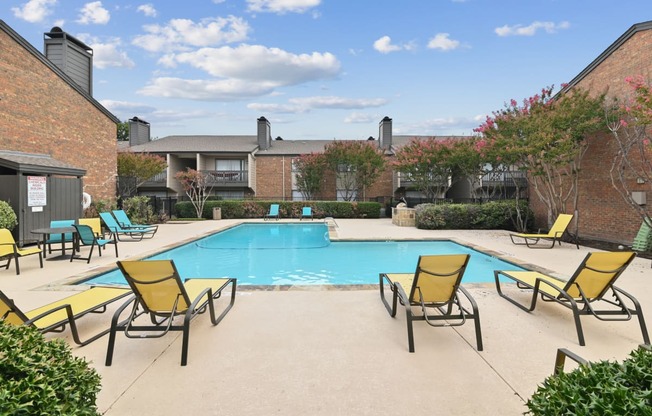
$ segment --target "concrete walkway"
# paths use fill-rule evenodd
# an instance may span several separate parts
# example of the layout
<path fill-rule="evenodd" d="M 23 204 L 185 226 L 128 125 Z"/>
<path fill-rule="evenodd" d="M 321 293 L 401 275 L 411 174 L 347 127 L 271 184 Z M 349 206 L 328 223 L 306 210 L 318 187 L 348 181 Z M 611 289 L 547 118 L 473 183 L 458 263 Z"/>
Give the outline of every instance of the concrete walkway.
<path fill-rule="evenodd" d="M 219 326 L 212 327 L 207 316 L 200 316 L 192 323 L 188 366 L 180 367 L 181 335 L 175 332 L 158 339 L 132 340 L 118 334 L 112 367 L 104 367 L 107 336 L 83 348 L 73 347 L 73 353 L 90 361 L 102 377 L 102 390 L 98 397 L 98 410 L 107 415 L 328 415 L 386 415 L 403 414 L 518 415 L 526 411 L 525 401 L 552 371 L 557 348 L 565 347 L 590 360 L 623 359 L 643 341 L 637 322 L 602 322 L 587 316 L 583 321 L 587 346 L 579 347 L 570 311 L 553 304 L 540 304 L 534 313 L 525 313 L 498 296 L 493 284 L 466 284 L 480 307 L 484 351 L 477 352 L 472 323 L 456 328 L 431 328 L 424 323 L 415 323 L 416 353 L 408 354 L 404 311 L 391 319 L 380 301 L 377 288 L 361 290 L 327 290 L 319 287 L 263 291 L 240 287 L 234 308 Z M 429 231 L 392 225 L 389 219 L 347 220 L 337 219 L 337 235 L 343 239 L 448 238 L 490 250 L 512 261 L 528 263 L 566 278 L 573 272 L 590 249 L 566 244 L 551 250 L 536 250 L 512 245 L 506 231 L 449 230 Z M 26 258 L 21 262 L 22 275 L 0 269 L 0 288 L 26 310 L 69 294 L 72 289 L 67 283 L 116 264 L 112 246 L 101 258 L 94 257 L 91 263 L 46 260 L 45 269 L 38 269 L 38 259 Z M 138 257 L 232 225 L 237 221 L 226 220 L 162 225 L 154 239 L 119 244 L 120 258 Z M 636 259 L 619 280 L 619 286 L 635 295 L 642 304 L 648 324 L 652 323 L 652 272 L 650 260 Z M 87 316 L 79 324 L 83 335 L 109 326 L 110 314 Z M 509 294 L 519 291 L 510 284 Z"/>

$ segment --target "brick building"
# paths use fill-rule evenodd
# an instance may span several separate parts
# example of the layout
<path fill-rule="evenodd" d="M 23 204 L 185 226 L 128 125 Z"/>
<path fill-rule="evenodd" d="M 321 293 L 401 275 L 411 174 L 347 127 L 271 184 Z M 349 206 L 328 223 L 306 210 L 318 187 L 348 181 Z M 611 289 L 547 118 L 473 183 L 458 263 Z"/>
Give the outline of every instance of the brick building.
<path fill-rule="evenodd" d="M 622 198 L 612 184 L 609 169 L 617 150 L 615 141 L 608 133 L 589 138 L 589 148 L 583 159 L 579 187 L 579 209 L 578 236 L 585 238 L 627 244 L 631 244 L 642 222 L 641 218 Z M 652 20 L 634 25 L 621 36 L 572 80 L 566 88 L 578 87 L 596 94 L 606 92 L 608 97 L 626 98 L 631 93 L 624 79 L 629 76 L 641 75 L 648 80 L 652 79 Z M 530 196 L 531 205 L 535 211 L 538 224 L 546 224 L 546 210 L 535 195 Z M 645 191 L 648 185 L 636 183 L 636 178 L 630 178 L 631 182 L 629 188 L 634 191 Z"/>
<path fill-rule="evenodd" d="M 45 44 L 47 57 L 36 49 L 0 19 L 0 150 L 46 155 L 65 164 L 85 171 L 82 188 L 95 199 L 115 198 L 116 154 L 116 124 L 121 121 L 92 97 L 92 50 L 78 40 L 57 28 L 46 34 Z M 74 68 L 70 59 L 78 57 L 86 60 L 81 66 L 81 73 Z"/>

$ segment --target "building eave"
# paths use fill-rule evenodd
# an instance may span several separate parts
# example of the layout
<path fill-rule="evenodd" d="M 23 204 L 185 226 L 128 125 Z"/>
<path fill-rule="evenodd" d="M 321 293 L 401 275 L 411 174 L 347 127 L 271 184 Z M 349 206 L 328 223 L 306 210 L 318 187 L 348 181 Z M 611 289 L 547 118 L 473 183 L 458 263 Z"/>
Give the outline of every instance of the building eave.
<path fill-rule="evenodd" d="M 15 41 L 55 73 L 73 89 L 80 94 L 101 112 L 105 115 L 112 121 L 118 125 L 121 121 L 107 109 L 79 86 L 67 75 L 49 60 L 39 51 L 32 45 L 9 26 L 0 18 L 0 29 L 6 33 Z"/>

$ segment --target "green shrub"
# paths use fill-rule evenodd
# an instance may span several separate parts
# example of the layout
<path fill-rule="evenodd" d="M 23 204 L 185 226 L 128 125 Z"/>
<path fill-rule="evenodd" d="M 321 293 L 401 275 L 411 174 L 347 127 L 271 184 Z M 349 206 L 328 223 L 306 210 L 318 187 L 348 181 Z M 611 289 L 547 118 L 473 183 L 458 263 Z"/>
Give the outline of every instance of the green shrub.
<path fill-rule="evenodd" d="M 122 207 L 133 224 L 152 224 L 157 222 L 158 218 L 154 213 L 150 203 L 149 205 L 150 199 L 148 196 L 136 196 L 132 197 L 126 198 L 122 201 Z"/>
<path fill-rule="evenodd" d="M 416 206 L 416 227 L 420 229 L 498 229 L 515 230 L 516 202 L 512 200 L 506 201 L 494 201 L 481 204 L 421 204 Z M 531 222 L 533 218 L 529 207 L 525 201 L 519 201 L 519 208 Z"/>
<path fill-rule="evenodd" d="M 603 416 L 630 415 L 652 415 L 652 349 L 641 348 L 634 351 L 620 364 L 616 362 L 602 361 L 581 366 L 571 372 L 555 375 L 548 377 L 527 402 L 528 414 L 535 415 L 599 415 Z"/>
<path fill-rule="evenodd" d="M 11 231 L 17 224 L 17 217 L 14 211 L 8 202 L 0 200 L 0 228 L 5 228 Z"/>
<path fill-rule="evenodd" d="M 0 320 L 0 415 L 98 415 L 95 398 L 100 390 L 100 376 L 84 359 L 73 356 L 69 347 L 63 339 L 46 341 L 36 328 L 25 326 L 15 326 Z"/>
<path fill-rule="evenodd" d="M 339 218 L 379 218 L 381 205 L 376 202 L 352 202 L 330 201 L 273 201 L 251 200 L 226 200 L 212 201 L 208 200 L 202 213 L 202 218 L 213 219 L 213 207 L 221 207 L 221 219 L 258 218 L 263 218 L 269 211 L 270 204 L 279 203 L 279 211 L 281 218 L 299 218 L 303 206 L 312 206 L 314 218 L 332 217 Z M 194 208 L 188 200 L 176 203 L 175 213 L 178 218 L 189 218 L 195 216 Z"/>

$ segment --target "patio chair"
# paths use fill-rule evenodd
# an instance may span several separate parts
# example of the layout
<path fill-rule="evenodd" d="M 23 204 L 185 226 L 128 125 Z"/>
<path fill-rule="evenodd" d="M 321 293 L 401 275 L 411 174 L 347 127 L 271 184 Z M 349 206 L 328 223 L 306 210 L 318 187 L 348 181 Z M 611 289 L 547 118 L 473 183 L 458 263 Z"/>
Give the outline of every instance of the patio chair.
<path fill-rule="evenodd" d="M 90 313 L 100 313 L 106 311 L 107 305 L 130 294 L 131 290 L 126 288 L 110 287 L 94 287 L 27 312 L 21 311 L 12 300 L 0 291 L 0 319 L 15 325 L 30 325 L 36 327 L 41 333 L 52 332 L 63 332 L 69 323 L 74 342 L 81 346 L 86 345 L 108 333 L 109 328 L 84 341 L 80 339 L 76 323 L 78 319 Z"/>
<path fill-rule="evenodd" d="M 6 260 L 5 269 L 9 269 L 11 261 L 15 261 L 16 274 L 20 276 L 19 258 L 35 254 L 39 256 L 40 267 L 43 268 L 43 252 L 40 247 L 36 247 L 19 249 L 11 233 L 8 229 L 0 229 L 0 260 Z"/>
<path fill-rule="evenodd" d="M 112 212 L 115 218 L 120 225 L 122 227 L 127 229 L 131 228 L 135 228 L 152 230 L 152 237 L 156 232 L 159 226 L 155 225 L 136 224 L 132 223 L 128 216 L 124 210 L 113 210 Z"/>
<path fill-rule="evenodd" d="M 172 260 L 147 260 L 143 261 L 118 261 L 118 265 L 135 294 L 135 298 L 131 299 L 116 310 L 112 321 L 105 365 L 111 366 L 116 334 L 120 330 L 128 338 L 159 338 L 171 331 L 183 331 L 181 366 L 187 365 L 190 324 L 191 320 L 208 309 L 212 324 L 217 325 L 234 305 L 236 290 L 236 278 L 205 278 L 189 279 L 183 282 Z M 215 302 L 230 283 L 232 288 L 229 303 L 218 317 L 215 312 Z M 148 325 L 135 322 L 141 314 L 148 314 L 152 322 Z M 131 304 L 131 311 L 128 318 L 119 323 L 120 316 Z M 179 316 L 183 316 L 183 322 L 172 322 Z"/>
<path fill-rule="evenodd" d="M 116 259 L 118 256 L 118 251 L 117 240 L 111 239 L 98 238 L 91 227 L 87 225 L 73 225 L 77 231 L 78 238 L 81 245 L 91 246 L 90 251 L 87 257 L 75 256 L 71 256 L 70 261 L 72 262 L 74 259 L 85 260 L 90 263 L 94 248 L 96 246 L 98 247 L 98 251 L 100 258 L 102 255 L 102 248 L 108 244 L 113 244 L 115 248 Z"/>
<path fill-rule="evenodd" d="M 279 204 L 271 204 L 270 206 L 269 213 L 265 216 L 264 220 L 273 219 L 279 220 L 280 216 L 279 211 Z"/>
<path fill-rule="evenodd" d="M 520 245 L 527 245 L 528 248 L 553 248 L 556 241 L 561 247 L 561 239 L 568 227 L 574 216 L 570 214 L 559 214 L 559 215 L 550 229 L 547 233 L 533 233 L 535 234 L 520 233 L 510 234 L 510 238 L 513 244 Z M 552 241 L 552 243 L 549 247 L 537 246 L 540 241 Z M 576 238 L 575 243 L 579 250 L 579 244 Z"/>
<path fill-rule="evenodd" d="M 529 312 L 534 311 L 539 294 L 542 301 L 555 302 L 572 310 L 580 346 L 586 345 L 580 319 L 580 315 L 592 315 L 602 321 L 628 321 L 635 315 L 638 319 L 645 344 L 651 343 L 649 337 L 639 302 L 632 295 L 613 285 L 618 278 L 635 257 L 635 252 L 595 252 L 588 254 L 568 281 L 557 279 L 538 272 L 530 271 L 494 271 L 495 281 L 498 294 L 523 310 Z M 533 290 L 529 305 L 521 303 L 503 293 L 499 277 L 503 276 L 515 282 L 518 288 Z M 633 308 L 627 306 L 622 297 L 627 298 L 633 304 Z M 595 309 L 594 305 L 604 305 L 607 309 Z M 613 300 L 606 297 L 609 293 Z"/>
<path fill-rule="evenodd" d="M 302 211 L 300 220 L 307 219 L 309 219 L 308 218 L 312 220 L 313 218 L 312 208 L 309 206 L 302 208 Z"/>
<path fill-rule="evenodd" d="M 48 254 L 52 254 L 52 244 L 61 244 L 62 249 L 55 249 L 55 251 L 64 251 L 63 246 L 67 243 L 71 243 L 73 252 L 74 250 L 75 242 L 74 237 L 72 232 L 61 235 L 62 234 L 50 234 L 44 242 L 45 245 L 47 245 L 47 250 Z M 50 228 L 68 227 L 72 227 L 75 222 L 74 220 L 51 220 L 50 223 Z"/>
<path fill-rule="evenodd" d="M 149 238 L 153 237 L 155 232 L 150 229 L 140 228 L 125 228 L 121 227 L 113 216 L 110 212 L 103 212 L 99 214 L 106 227 L 112 235 L 113 238 L 121 242 L 120 236 L 128 236 L 132 239 L 139 241 L 145 237 Z"/>
<path fill-rule="evenodd" d="M 474 320 L 477 348 L 478 352 L 483 350 L 478 307 L 475 301 L 467 290 L 460 286 L 461 281 L 470 257 L 467 253 L 454 255 L 420 255 L 415 273 L 381 273 L 379 277 L 380 295 L 382 301 L 391 317 L 395 317 L 397 310 L 397 300 L 405 307 L 407 324 L 409 352 L 414 352 L 413 321 L 424 320 L 432 327 L 458 326 L 462 325 L 469 319 Z M 385 285 L 388 285 L 393 294 L 391 306 L 385 296 Z M 470 302 L 471 310 L 461 302 L 460 293 Z M 412 307 L 420 308 L 419 314 L 414 314 Z"/>

